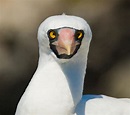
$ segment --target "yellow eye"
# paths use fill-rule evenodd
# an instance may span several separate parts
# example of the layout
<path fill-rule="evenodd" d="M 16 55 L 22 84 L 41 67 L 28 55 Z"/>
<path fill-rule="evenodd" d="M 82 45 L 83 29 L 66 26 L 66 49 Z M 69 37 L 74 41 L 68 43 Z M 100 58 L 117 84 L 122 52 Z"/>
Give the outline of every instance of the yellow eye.
<path fill-rule="evenodd" d="M 83 37 L 83 32 L 82 31 L 78 31 L 77 34 L 77 38 L 79 39 Z"/>
<path fill-rule="evenodd" d="M 56 37 L 56 32 L 53 30 L 49 32 L 49 36 L 51 39 L 55 39 Z"/>

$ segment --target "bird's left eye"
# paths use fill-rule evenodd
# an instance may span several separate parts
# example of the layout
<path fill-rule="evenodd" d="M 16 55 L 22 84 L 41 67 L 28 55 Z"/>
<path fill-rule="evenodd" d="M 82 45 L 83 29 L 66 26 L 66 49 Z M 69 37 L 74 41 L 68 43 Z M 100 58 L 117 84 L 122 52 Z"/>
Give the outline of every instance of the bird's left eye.
<path fill-rule="evenodd" d="M 83 38 L 84 34 L 82 30 L 78 30 L 76 33 L 76 38 L 79 39 Z"/>
<path fill-rule="evenodd" d="M 56 37 L 56 32 L 54 30 L 50 30 L 48 33 L 48 37 L 51 39 L 55 39 Z"/>

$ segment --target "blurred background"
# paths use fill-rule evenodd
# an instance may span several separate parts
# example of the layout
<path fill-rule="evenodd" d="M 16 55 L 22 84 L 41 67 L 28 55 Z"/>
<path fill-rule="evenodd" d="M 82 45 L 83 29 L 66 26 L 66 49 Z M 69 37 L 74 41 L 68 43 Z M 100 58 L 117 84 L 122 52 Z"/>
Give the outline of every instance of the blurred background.
<path fill-rule="evenodd" d="M 0 115 L 14 115 L 17 104 L 20 98 L 28 84 L 37 67 L 38 55 L 37 29 L 42 21 L 49 16 L 64 13 L 72 15 L 76 15 L 84 18 L 90 25 L 93 34 L 93 38 L 91 43 L 88 62 L 88 66 L 85 80 L 84 91 L 84 95 L 89 93 L 94 94 L 103 94 L 116 97 L 126 97 L 130 98 L 130 0 L 0 0 Z"/>

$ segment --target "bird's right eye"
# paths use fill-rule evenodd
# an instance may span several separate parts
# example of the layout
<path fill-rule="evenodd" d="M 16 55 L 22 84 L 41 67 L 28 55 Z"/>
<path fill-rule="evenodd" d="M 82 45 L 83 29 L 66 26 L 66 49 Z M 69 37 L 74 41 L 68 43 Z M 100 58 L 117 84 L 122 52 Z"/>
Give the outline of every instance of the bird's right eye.
<path fill-rule="evenodd" d="M 55 31 L 54 30 L 50 30 L 49 32 L 48 30 L 48 37 L 51 39 L 55 39 L 57 35 Z"/>

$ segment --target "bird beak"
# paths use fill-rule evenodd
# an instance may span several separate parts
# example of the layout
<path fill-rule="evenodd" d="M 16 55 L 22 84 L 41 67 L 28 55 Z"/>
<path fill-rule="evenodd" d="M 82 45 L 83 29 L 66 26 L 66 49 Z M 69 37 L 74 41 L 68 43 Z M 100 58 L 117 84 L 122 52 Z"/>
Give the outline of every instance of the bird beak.
<path fill-rule="evenodd" d="M 67 55 L 71 55 L 73 53 L 73 49 L 71 44 L 65 44 L 64 47 L 66 49 L 66 53 Z"/>
<path fill-rule="evenodd" d="M 64 54 L 68 55 L 72 55 L 74 52 L 76 48 L 77 43 L 76 42 L 74 36 L 75 30 L 68 28 L 63 28 L 59 30 L 59 33 L 58 40 L 53 43 L 53 45 L 56 45 L 56 49 L 59 55 Z"/>
<path fill-rule="evenodd" d="M 55 37 L 54 39 L 50 40 L 50 47 L 51 49 L 57 57 L 57 58 L 62 59 L 69 59 L 75 55 L 80 47 L 82 39 L 84 33 L 80 30 L 78 30 L 71 28 L 63 27 L 65 28 L 60 28 L 54 31 L 57 33 L 53 33 L 53 32 L 51 33 L 55 35 L 51 35 Z M 79 38 L 80 36 L 80 40 Z"/>

